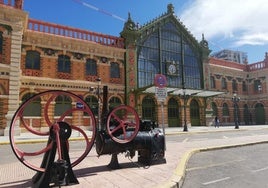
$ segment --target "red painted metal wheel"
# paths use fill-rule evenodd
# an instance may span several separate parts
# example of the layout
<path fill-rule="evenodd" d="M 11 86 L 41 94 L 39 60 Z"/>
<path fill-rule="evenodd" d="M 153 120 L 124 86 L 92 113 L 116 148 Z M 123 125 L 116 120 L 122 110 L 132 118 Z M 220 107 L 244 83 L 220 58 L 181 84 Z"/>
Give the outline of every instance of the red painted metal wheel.
<path fill-rule="evenodd" d="M 139 130 L 140 122 L 139 116 L 138 115 L 134 108 L 125 105 L 121 105 L 113 109 L 109 114 L 107 120 L 107 131 L 110 136 L 115 142 L 120 143 L 127 143 L 133 140 L 136 136 Z"/>
<path fill-rule="evenodd" d="M 41 154 L 42 156 L 52 148 L 52 142 L 44 142 L 51 137 L 51 131 L 56 135 L 57 151 L 58 160 L 61 158 L 61 150 L 60 143 L 58 143 L 60 137 L 62 133 L 69 134 L 67 140 L 68 150 L 71 160 L 71 166 L 73 167 L 80 163 L 85 158 L 92 148 L 96 135 L 96 123 L 94 115 L 88 105 L 78 96 L 72 93 L 64 91 L 52 90 L 34 95 L 21 104 L 15 113 L 11 122 L 9 134 L 11 147 L 18 160 L 28 167 L 36 171 L 45 172 L 46 169 L 39 167 L 42 160 Z M 81 138 L 81 142 L 82 152 L 79 153 L 75 152 L 75 156 L 72 156 L 73 149 L 72 147 L 71 138 Z M 37 140 L 44 139 L 38 145 L 31 143 L 31 147 L 25 145 L 20 143 L 30 138 Z M 20 136 L 16 136 L 18 131 L 21 132 Z"/>

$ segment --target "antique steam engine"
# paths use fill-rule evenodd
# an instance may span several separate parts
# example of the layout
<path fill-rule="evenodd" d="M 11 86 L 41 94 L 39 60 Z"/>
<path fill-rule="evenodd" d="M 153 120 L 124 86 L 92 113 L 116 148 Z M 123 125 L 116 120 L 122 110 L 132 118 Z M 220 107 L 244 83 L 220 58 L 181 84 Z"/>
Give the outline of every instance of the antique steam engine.
<path fill-rule="evenodd" d="M 108 110 L 108 87 L 104 85 L 103 92 L 103 104 L 100 125 L 97 127 L 95 117 L 91 109 L 83 99 L 79 96 L 69 92 L 56 90 L 48 91 L 37 94 L 25 101 L 18 109 L 14 115 L 10 127 L 10 141 L 12 149 L 19 161 L 28 167 L 36 171 L 36 175 L 32 178 L 33 187 L 44 187 L 75 184 L 79 183 L 74 174 L 72 168 L 81 162 L 88 154 L 94 145 L 95 145 L 98 156 L 107 154 L 111 155 L 111 161 L 108 166 L 113 169 L 119 168 L 117 154 L 124 153 L 132 159 L 137 152 L 138 157 L 138 161 L 144 165 L 150 165 L 154 163 L 161 163 L 165 162 L 165 136 L 160 128 L 155 128 L 154 122 L 142 121 L 135 110 L 131 106 L 121 105 L 109 111 Z M 16 130 L 18 126 L 34 135 L 43 137 L 47 139 L 47 143 L 41 150 L 33 152 L 26 151 L 17 143 Z M 78 158 L 70 158 L 71 152 L 71 146 L 70 139 L 74 133 L 79 133 L 85 143 L 84 150 Z M 35 118 L 29 118 L 29 112 L 31 108 L 36 107 L 41 103 L 41 119 Z M 63 99 L 75 102 L 75 105 L 71 105 L 67 108 L 62 109 L 60 103 Z M 39 155 L 43 155 L 42 161 L 40 165 L 34 163 L 32 157 Z M 36 127 L 35 122 L 41 122 L 42 127 Z"/>
<path fill-rule="evenodd" d="M 156 129 L 154 122 L 148 122 L 140 120 L 138 115 L 136 111 L 132 108 L 128 106 L 123 105 L 117 107 L 107 114 L 108 116 L 105 115 L 108 110 L 106 105 L 108 104 L 107 97 L 107 88 L 108 87 L 104 86 L 103 91 L 103 104 L 102 121 L 102 125 L 106 125 L 106 129 L 102 128 L 98 131 L 96 139 L 96 150 L 99 155 L 108 154 L 112 154 L 112 159 L 109 165 L 112 168 L 118 168 L 117 155 L 118 153 L 127 152 L 132 158 L 135 154 L 135 151 L 138 151 L 138 161 L 146 165 L 150 165 L 152 162 L 157 161 L 164 159 L 165 142 L 163 133 L 161 129 Z"/>

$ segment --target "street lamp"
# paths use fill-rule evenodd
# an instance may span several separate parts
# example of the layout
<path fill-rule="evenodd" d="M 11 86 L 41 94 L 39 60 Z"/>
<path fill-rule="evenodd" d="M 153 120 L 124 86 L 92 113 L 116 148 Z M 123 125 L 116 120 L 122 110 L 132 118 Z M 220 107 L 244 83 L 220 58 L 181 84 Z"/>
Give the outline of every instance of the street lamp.
<path fill-rule="evenodd" d="M 97 93 L 98 97 L 98 128 L 101 129 L 101 110 L 100 112 L 101 108 L 100 110 L 101 103 L 100 96 L 100 90 L 101 78 L 97 78 L 96 81 L 98 81 L 98 89 Z"/>
<path fill-rule="evenodd" d="M 235 92 L 232 98 L 232 99 L 234 106 L 235 113 L 234 114 L 235 128 L 235 129 L 239 129 L 238 118 L 238 102 L 240 101 L 240 97 L 237 97 L 237 95 Z"/>
<path fill-rule="evenodd" d="M 188 130 L 186 119 L 186 109 L 187 101 L 189 97 L 189 95 L 186 95 L 186 90 L 187 89 L 183 88 L 183 93 L 184 107 L 184 124 L 183 131 L 185 132 L 189 131 Z"/>

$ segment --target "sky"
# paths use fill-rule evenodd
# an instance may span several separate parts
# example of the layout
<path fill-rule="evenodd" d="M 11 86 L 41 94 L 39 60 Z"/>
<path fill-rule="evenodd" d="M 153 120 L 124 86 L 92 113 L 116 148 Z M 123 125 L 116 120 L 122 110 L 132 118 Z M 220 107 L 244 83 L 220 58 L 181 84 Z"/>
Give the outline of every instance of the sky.
<path fill-rule="evenodd" d="M 151 21 L 160 16 L 167 11 L 167 5 L 172 2 L 175 14 L 195 38 L 200 41 L 203 33 L 213 53 L 225 49 L 240 51 L 247 53 L 249 64 L 263 61 L 265 57 L 265 52 L 268 52 L 268 26 L 267 22 L 268 14 L 268 5 L 267 0 L 174 0 L 24 0 L 23 9 L 28 12 L 30 18 L 91 31 L 101 33 L 108 35 L 119 36 L 128 17 L 129 12 L 133 21 L 143 25 Z"/>

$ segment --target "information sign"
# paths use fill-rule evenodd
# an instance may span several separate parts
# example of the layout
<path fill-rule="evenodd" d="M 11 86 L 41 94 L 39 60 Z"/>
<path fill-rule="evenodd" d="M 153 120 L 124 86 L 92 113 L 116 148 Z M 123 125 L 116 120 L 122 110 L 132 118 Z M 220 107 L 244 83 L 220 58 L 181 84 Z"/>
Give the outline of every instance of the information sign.
<path fill-rule="evenodd" d="M 162 88 L 156 87 L 156 91 L 155 91 L 157 99 L 160 100 L 165 100 L 167 96 L 167 89 L 166 88 Z"/>

